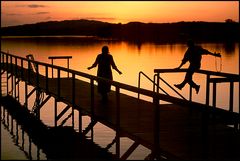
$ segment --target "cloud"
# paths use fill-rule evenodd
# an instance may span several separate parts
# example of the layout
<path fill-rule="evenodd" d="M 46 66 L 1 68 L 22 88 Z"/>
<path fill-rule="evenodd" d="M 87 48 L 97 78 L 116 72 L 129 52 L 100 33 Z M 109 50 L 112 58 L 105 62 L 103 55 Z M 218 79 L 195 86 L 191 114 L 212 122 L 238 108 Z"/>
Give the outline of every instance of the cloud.
<path fill-rule="evenodd" d="M 27 7 L 32 8 L 38 8 L 47 7 L 44 5 L 32 4 L 31 5 L 27 5 Z"/>
<path fill-rule="evenodd" d="M 83 19 L 97 20 L 101 20 L 112 21 L 116 20 L 116 18 L 110 17 L 84 17 Z M 79 19 L 79 18 L 78 17 L 78 19 Z"/>
<path fill-rule="evenodd" d="M 23 14 L 15 13 L 9 13 L 5 15 L 10 16 L 18 16 Z"/>
<path fill-rule="evenodd" d="M 45 5 L 31 4 L 29 5 L 16 5 L 16 7 L 22 7 L 35 8 L 39 8 L 48 7 Z"/>
<path fill-rule="evenodd" d="M 38 13 L 34 13 L 34 15 L 40 15 L 45 14 L 49 14 L 49 12 L 36 12 Z"/>

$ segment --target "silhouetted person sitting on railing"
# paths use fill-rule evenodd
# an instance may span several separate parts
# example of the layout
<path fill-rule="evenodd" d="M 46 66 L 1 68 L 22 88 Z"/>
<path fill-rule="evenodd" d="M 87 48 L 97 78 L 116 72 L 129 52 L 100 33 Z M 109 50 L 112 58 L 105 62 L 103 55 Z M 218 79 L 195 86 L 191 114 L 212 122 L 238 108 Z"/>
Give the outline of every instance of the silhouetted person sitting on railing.
<path fill-rule="evenodd" d="M 220 53 L 213 53 L 205 49 L 204 49 L 200 46 L 195 45 L 193 41 L 192 40 L 188 40 L 187 44 L 188 48 L 186 52 L 185 53 L 183 60 L 182 58 L 182 63 L 175 69 L 180 69 L 188 60 L 190 64 L 186 74 L 183 82 L 179 84 L 175 84 L 174 86 L 181 90 L 188 82 L 191 87 L 195 88 L 197 94 L 198 94 L 200 87 L 200 85 L 197 85 L 192 79 L 192 77 L 195 71 L 199 70 L 201 65 L 201 61 L 202 55 L 211 55 L 219 57 L 221 57 Z"/>
<path fill-rule="evenodd" d="M 111 67 L 116 70 L 119 74 L 122 74 L 121 70 L 120 72 L 119 70 L 115 64 L 114 60 L 111 54 L 109 54 L 109 51 L 108 46 L 103 46 L 102 49 L 102 53 L 98 55 L 95 61 L 91 67 L 88 67 L 89 70 L 97 66 L 98 64 L 98 67 L 97 76 L 100 77 L 108 79 L 113 80 L 112 72 Z M 107 93 L 111 91 L 110 90 L 111 84 L 108 83 L 103 81 L 98 81 L 98 92 L 102 95 L 102 99 L 105 103 L 108 100 Z"/>

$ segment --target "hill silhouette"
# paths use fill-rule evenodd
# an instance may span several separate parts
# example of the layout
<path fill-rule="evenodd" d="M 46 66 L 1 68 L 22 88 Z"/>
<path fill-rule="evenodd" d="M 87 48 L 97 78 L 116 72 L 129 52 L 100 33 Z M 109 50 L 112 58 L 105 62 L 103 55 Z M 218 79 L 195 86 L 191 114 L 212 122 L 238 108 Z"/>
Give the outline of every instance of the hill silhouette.
<path fill-rule="evenodd" d="M 28 24 L 16 26 L 4 27 L 1 28 L 1 36 L 47 36 L 66 35 L 89 36 L 96 36 L 106 38 L 110 38 L 138 42 L 150 41 L 159 42 L 175 42 L 184 41 L 190 38 L 199 41 L 228 41 L 233 42 L 238 41 L 239 35 L 239 23 L 233 22 L 187 22 L 165 23 L 153 23 L 131 22 L 124 24 L 119 23 L 117 24 L 98 21 L 81 19 L 82 20 L 74 20 L 56 21 L 42 22 L 34 24 Z"/>

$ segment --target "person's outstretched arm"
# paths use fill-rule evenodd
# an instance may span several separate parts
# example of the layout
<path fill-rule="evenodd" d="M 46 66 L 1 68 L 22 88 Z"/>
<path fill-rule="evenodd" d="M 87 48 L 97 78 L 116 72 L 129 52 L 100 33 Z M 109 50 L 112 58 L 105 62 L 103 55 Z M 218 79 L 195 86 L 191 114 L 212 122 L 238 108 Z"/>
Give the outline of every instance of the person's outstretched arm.
<path fill-rule="evenodd" d="M 189 53 L 190 55 L 189 50 L 187 50 L 185 54 L 183 59 L 182 60 L 180 65 L 176 68 L 174 69 L 179 69 L 188 61 Z"/>
<path fill-rule="evenodd" d="M 116 67 L 117 68 L 112 68 L 114 69 L 120 74 L 122 74 L 122 72 Z"/>
<path fill-rule="evenodd" d="M 89 70 L 97 66 L 98 62 L 98 56 L 95 61 L 92 65 L 93 66 L 88 67 L 87 69 Z"/>
<path fill-rule="evenodd" d="M 221 54 L 219 53 L 214 53 L 216 52 L 213 53 L 211 52 L 207 54 L 218 57 L 221 57 Z"/>
<path fill-rule="evenodd" d="M 205 49 L 202 49 L 204 54 L 215 56 L 217 57 L 221 57 L 221 54 L 219 53 L 214 52 L 214 53 L 209 51 Z"/>
<path fill-rule="evenodd" d="M 111 64 L 112 66 L 114 70 L 116 70 L 119 74 L 123 74 L 122 73 L 117 67 L 112 57 Z"/>

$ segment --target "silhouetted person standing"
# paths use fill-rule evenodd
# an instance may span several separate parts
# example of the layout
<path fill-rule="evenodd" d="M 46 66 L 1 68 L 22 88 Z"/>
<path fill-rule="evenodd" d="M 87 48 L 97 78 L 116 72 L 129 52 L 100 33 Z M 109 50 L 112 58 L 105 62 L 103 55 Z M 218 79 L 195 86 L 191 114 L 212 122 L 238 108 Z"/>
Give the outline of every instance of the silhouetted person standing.
<path fill-rule="evenodd" d="M 199 92 L 200 86 L 201 85 L 197 85 L 192 79 L 192 77 L 195 71 L 199 70 L 201 66 L 201 63 L 202 55 L 211 55 L 219 57 L 221 57 L 222 56 L 218 53 L 213 53 L 205 49 L 204 49 L 200 46 L 195 45 L 193 41 L 191 40 L 190 39 L 187 43 L 188 48 L 182 60 L 182 63 L 175 69 L 180 69 L 185 63 L 189 61 L 190 64 L 184 79 L 182 83 L 179 84 L 175 84 L 174 86 L 181 90 L 188 82 L 191 87 L 195 88 L 197 94 Z"/>
<path fill-rule="evenodd" d="M 98 67 L 97 76 L 100 77 L 108 79 L 113 80 L 112 72 L 111 67 L 116 70 L 119 74 L 122 74 L 121 70 L 120 72 L 119 70 L 115 64 L 114 60 L 111 54 L 109 54 L 109 51 L 108 46 L 103 46 L 102 49 L 102 53 L 98 55 L 95 61 L 91 67 L 88 67 L 89 70 L 97 66 L 98 64 Z M 111 85 L 108 83 L 103 81 L 99 81 L 98 84 L 98 92 L 102 95 L 102 99 L 104 102 L 107 101 L 108 97 L 107 98 L 107 93 L 111 91 L 110 90 Z"/>

